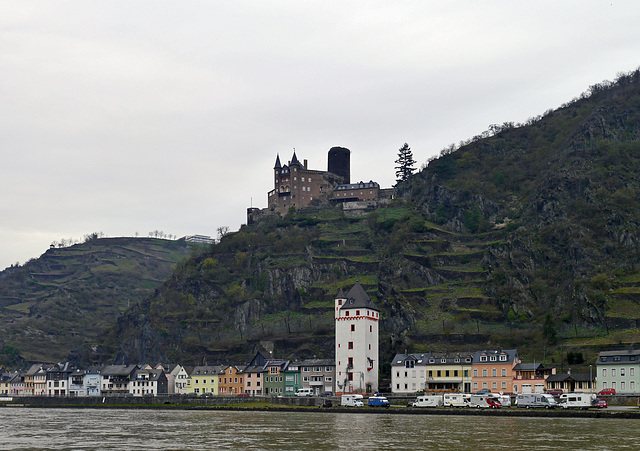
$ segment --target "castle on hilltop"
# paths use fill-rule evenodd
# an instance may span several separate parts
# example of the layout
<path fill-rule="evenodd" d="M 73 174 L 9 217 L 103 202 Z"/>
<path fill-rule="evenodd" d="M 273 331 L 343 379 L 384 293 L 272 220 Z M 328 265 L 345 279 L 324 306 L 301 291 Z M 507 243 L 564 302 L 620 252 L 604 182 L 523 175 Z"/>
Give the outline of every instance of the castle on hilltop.
<path fill-rule="evenodd" d="M 287 163 L 283 165 L 278 154 L 274 166 L 274 182 L 273 189 L 267 193 L 268 205 L 267 209 L 261 209 L 252 207 L 247 209 L 247 223 L 251 224 L 261 216 L 269 214 L 286 214 L 291 208 L 298 209 L 313 206 L 319 207 L 338 203 L 343 205 L 343 209 L 354 209 L 373 208 L 381 201 L 391 199 L 393 195 L 393 189 L 381 189 L 378 183 L 372 181 L 366 182 L 350 183 L 350 150 L 343 147 L 332 147 L 328 153 L 328 160 L 327 171 L 309 169 L 306 159 L 301 163 L 298 159 L 294 148 L 292 159 Z"/>

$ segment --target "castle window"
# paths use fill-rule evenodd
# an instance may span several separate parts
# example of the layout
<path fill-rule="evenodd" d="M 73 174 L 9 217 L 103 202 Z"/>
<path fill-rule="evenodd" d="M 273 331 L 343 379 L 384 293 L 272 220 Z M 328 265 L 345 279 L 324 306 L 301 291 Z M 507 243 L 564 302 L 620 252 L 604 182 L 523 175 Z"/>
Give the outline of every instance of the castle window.
<path fill-rule="evenodd" d="M 348 349 L 353 349 L 353 342 L 348 342 Z"/>
<path fill-rule="evenodd" d="M 301 180 L 302 181 L 304 182 L 305 181 L 305 177 L 302 177 Z"/>
<path fill-rule="evenodd" d="M 311 182 L 311 178 L 309 176 L 308 181 L 309 182 Z"/>
<path fill-rule="evenodd" d="M 356 310 L 356 316 L 360 316 L 360 311 L 358 310 Z"/>
<path fill-rule="evenodd" d="M 351 332 L 355 332 L 355 324 L 351 324 Z"/>

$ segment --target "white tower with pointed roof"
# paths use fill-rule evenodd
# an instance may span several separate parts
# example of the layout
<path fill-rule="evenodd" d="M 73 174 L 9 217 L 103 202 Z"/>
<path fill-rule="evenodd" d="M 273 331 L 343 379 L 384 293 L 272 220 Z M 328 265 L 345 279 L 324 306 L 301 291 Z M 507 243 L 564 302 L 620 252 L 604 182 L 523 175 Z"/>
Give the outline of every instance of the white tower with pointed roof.
<path fill-rule="evenodd" d="M 372 393 L 378 391 L 379 351 L 378 335 L 379 331 L 379 311 L 361 285 L 357 282 L 346 295 L 340 290 L 335 300 L 335 337 L 336 393 L 353 393 L 363 392 Z"/>

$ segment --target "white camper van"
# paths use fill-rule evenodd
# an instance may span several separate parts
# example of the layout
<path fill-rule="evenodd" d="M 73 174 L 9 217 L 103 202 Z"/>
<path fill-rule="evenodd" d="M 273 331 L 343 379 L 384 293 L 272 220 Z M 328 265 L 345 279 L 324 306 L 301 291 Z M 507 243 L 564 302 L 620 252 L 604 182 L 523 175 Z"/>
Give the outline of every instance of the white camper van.
<path fill-rule="evenodd" d="M 597 407 L 597 398 L 595 394 L 583 393 L 570 393 L 566 394 L 561 394 L 559 406 L 566 409 L 569 408 L 574 408 L 587 409 L 591 407 Z"/>
<path fill-rule="evenodd" d="M 359 394 L 343 394 L 341 397 L 341 406 L 356 407 L 363 407 L 364 403 L 363 402 L 363 396 Z"/>
<path fill-rule="evenodd" d="M 552 408 L 558 407 L 558 404 L 553 396 L 549 394 L 527 393 L 529 394 L 518 394 L 516 400 L 517 406 L 523 408 L 541 408 L 543 407 L 547 409 Z"/>
<path fill-rule="evenodd" d="M 468 407 L 470 402 L 471 394 L 465 393 L 445 393 L 443 399 L 443 405 L 446 407 Z"/>
<path fill-rule="evenodd" d="M 443 405 L 443 396 L 435 394 L 425 394 L 427 395 L 418 396 L 414 402 L 412 407 L 439 407 Z"/>
<path fill-rule="evenodd" d="M 503 394 L 502 391 L 497 397 L 497 398 L 501 405 L 501 407 L 511 407 L 512 403 L 511 402 L 511 396 L 507 394 Z"/>
<path fill-rule="evenodd" d="M 498 399 L 498 395 L 491 393 L 484 393 L 480 394 L 472 394 L 469 403 L 469 407 L 478 408 L 500 408 L 501 405 Z"/>

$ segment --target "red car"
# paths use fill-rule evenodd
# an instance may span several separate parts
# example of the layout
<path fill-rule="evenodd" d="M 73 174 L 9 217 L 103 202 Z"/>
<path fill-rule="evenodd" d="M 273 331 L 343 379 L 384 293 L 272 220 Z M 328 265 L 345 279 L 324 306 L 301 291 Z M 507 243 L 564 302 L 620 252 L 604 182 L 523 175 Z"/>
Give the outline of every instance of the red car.
<path fill-rule="evenodd" d="M 616 394 L 616 390 L 612 388 L 606 388 L 597 393 L 599 394 L 597 395 L 614 395 Z"/>
<path fill-rule="evenodd" d="M 546 393 L 551 395 L 554 396 L 559 396 L 563 394 L 563 390 L 559 389 L 550 389 L 552 390 L 547 390 Z"/>
<path fill-rule="evenodd" d="M 602 399 L 598 399 L 597 406 L 597 408 L 607 408 L 607 402 L 606 400 L 601 398 Z"/>

